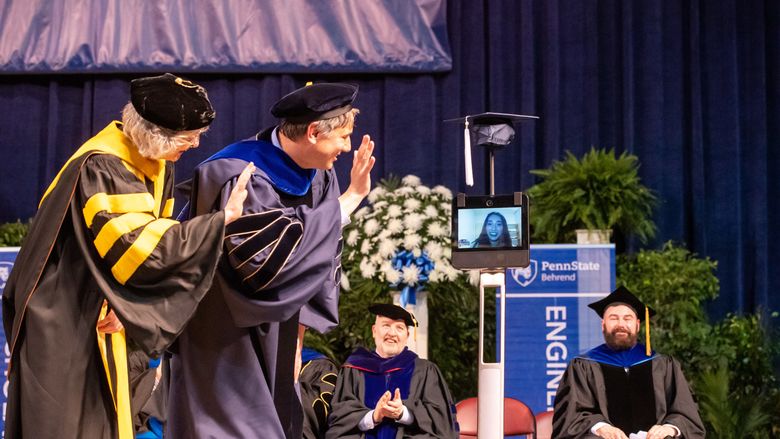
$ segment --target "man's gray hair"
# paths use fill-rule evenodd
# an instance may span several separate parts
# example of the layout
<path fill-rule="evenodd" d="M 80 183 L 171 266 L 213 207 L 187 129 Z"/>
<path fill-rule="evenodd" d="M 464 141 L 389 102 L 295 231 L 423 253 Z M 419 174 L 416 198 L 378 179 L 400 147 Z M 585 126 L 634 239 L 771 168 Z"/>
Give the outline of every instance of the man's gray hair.
<path fill-rule="evenodd" d="M 160 126 L 146 120 L 137 112 L 132 104 L 128 102 L 125 106 L 122 111 L 123 132 L 134 144 L 142 156 L 153 159 L 161 159 L 170 152 L 177 149 L 177 140 L 181 138 L 187 138 L 197 134 L 197 136 L 208 130 L 208 127 L 189 131 L 175 131 Z"/>
<path fill-rule="evenodd" d="M 332 118 L 315 121 L 317 132 L 321 134 L 327 134 L 336 129 L 354 125 L 355 116 L 360 112 L 358 108 L 354 108 L 349 111 L 338 116 Z M 305 135 L 307 129 L 311 122 L 301 123 L 292 123 L 285 120 L 281 124 L 279 128 L 280 132 L 290 139 L 295 140 Z"/>

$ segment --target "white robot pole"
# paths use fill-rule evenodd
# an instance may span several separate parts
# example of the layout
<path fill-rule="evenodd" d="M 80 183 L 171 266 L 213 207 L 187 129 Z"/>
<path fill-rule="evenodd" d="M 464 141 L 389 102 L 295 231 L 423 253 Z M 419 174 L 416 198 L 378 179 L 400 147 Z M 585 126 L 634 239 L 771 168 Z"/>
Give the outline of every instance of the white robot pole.
<path fill-rule="evenodd" d="M 505 334 L 505 274 L 503 271 L 494 273 L 484 272 L 480 274 L 480 306 L 478 380 L 478 438 L 483 439 L 500 439 L 504 437 L 504 384 Z M 485 288 L 498 288 L 500 292 L 500 303 L 497 312 L 500 318 L 497 329 L 499 334 L 498 345 L 498 363 L 485 363 L 484 358 Z"/>

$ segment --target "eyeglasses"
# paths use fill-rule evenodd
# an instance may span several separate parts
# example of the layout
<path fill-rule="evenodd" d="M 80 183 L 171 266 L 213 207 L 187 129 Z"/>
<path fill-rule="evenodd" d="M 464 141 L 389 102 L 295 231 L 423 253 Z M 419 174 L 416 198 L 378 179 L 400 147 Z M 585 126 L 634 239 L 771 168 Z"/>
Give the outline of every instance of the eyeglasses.
<path fill-rule="evenodd" d="M 181 136 L 177 136 L 172 139 L 176 147 L 198 146 L 199 142 L 200 133 L 193 135 Z"/>

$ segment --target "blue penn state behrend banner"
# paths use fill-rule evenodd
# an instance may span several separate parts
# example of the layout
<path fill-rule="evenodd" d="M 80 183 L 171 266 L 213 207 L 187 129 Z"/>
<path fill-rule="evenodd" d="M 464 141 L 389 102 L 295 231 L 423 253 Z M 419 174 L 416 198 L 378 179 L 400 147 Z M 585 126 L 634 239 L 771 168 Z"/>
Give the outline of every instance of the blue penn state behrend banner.
<path fill-rule="evenodd" d="M 603 343 L 599 316 L 586 305 L 612 292 L 615 286 L 615 245 L 557 245 L 531 245 L 530 264 L 526 269 L 508 269 L 506 275 L 506 301 L 505 395 L 524 401 L 535 414 L 552 409 L 558 384 L 569 361 L 576 355 Z"/>
<path fill-rule="evenodd" d="M 5 334 L 1 325 L 0 327 L 0 341 L 3 347 L 2 356 L 2 395 L 0 395 L 0 403 L 2 406 L 2 422 L 0 422 L 0 435 L 4 438 L 4 427 L 6 411 L 6 405 L 8 390 L 8 383 L 6 373 L 10 360 L 10 353 Z M 0 247 L 0 296 L 2 294 L 20 247 Z"/>

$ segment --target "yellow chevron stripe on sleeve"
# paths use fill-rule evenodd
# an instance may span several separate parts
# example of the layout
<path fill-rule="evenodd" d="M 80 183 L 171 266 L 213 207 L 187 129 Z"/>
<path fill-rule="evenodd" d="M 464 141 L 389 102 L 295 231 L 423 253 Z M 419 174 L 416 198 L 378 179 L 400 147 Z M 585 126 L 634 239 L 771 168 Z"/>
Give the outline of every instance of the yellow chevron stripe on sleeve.
<path fill-rule="evenodd" d="M 127 281 L 156 248 L 164 233 L 172 226 L 178 224 L 178 221 L 167 219 L 158 219 L 146 225 L 129 249 L 123 254 L 112 268 L 112 272 L 115 278 L 120 284 L 124 285 Z"/>
<path fill-rule="evenodd" d="M 155 217 L 148 213 L 132 212 L 111 219 L 103 226 L 94 241 L 95 246 L 100 256 L 105 257 L 106 253 L 110 250 L 114 243 L 124 235 L 133 231 L 155 220 Z"/>
<path fill-rule="evenodd" d="M 169 218 L 172 217 L 173 213 L 174 205 L 174 198 L 170 198 L 166 200 L 161 217 L 165 218 Z"/>
<path fill-rule="evenodd" d="M 146 212 L 152 213 L 155 206 L 155 202 L 153 196 L 148 193 L 119 194 L 111 195 L 102 192 L 97 193 L 90 197 L 83 209 L 83 214 L 87 227 L 91 227 L 95 216 L 99 212 L 104 211 L 111 213 Z"/>

